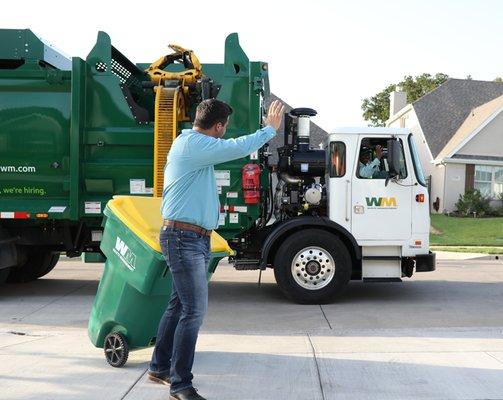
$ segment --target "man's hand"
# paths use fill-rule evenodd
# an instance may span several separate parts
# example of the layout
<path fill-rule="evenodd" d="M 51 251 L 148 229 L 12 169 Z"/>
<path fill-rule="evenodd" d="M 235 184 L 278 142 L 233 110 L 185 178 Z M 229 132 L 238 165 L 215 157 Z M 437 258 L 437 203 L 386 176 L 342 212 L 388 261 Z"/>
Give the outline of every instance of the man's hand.
<path fill-rule="evenodd" d="M 377 145 L 375 148 L 376 157 L 380 160 L 382 157 L 382 147 L 381 145 Z"/>
<path fill-rule="evenodd" d="M 283 116 L 284 110 L 284 106 L 279 100 L 275 100 L 270 104 L 267 116 L 264 121 L 264 125 L 269 125 L 277 131 L 280 127 Z"/>

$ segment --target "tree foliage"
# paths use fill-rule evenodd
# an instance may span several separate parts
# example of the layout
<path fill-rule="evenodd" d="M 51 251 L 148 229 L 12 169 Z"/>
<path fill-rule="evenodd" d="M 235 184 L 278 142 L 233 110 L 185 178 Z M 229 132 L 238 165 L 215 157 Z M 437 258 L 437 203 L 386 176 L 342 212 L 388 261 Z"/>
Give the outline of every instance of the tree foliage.
<path fill-rule="evenodd" d="M 392 84 L 388 86 L 380 92 L 373 96 L 363 100 L 361 108 L 363 112 L 363 118 L 373 126 L 384 126 L 387 119 L 389 119 L 390 94 L 398 88 L 402 91 L 406 92 L 407 96 L 407 102 L 410 103 L 415 101 L 429 92 L 433 90 L 449 78 L 447 74 L 439 73 L 432 75 L 424 72 L 423 74 L 413 77 L 409 75 L 404 77 L 402 81 L 397 84 Z"/>

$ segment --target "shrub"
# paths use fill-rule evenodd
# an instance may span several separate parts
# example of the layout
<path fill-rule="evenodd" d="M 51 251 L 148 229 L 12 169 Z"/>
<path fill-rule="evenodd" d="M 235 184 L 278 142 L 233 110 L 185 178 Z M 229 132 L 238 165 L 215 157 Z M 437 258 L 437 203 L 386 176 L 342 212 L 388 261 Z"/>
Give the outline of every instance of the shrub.
<path fill-rule="evenodd" d="M 498 199 L 500 200 L 501 204 L 500 206 L 495 209 L 495 215 L 500 217 L 503 216 L 503 192 L 499 194 Z"/>
<path fill-rule="evenodd" d="M 483 196 L 478 189 L 469 189 L 464 195 L 460 195 L 458 201 L 455 206 L 456 206 L 456 213 L 462 216 L 472 216 L 475 212 L 477 217 L 481 217 L 487 215 L 491 215 L 493 211 L 490 206 L 490 198 Z"/>

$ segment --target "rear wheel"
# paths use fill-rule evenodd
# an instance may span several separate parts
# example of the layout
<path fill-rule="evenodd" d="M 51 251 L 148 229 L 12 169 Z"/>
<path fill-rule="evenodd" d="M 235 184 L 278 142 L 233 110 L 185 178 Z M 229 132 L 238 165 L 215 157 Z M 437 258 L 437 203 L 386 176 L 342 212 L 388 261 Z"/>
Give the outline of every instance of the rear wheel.
<path fill-rule="evenodd" d="M 23 263 L 15 267 L 12 267 L 9 275 L 6 282 L 13 283 L 21 283 L 35 280 L 49 273 L 56 265 L 60 256 L 59 252 L 55 252 L 44 248 L 36 247 L 28 247 L 19 249 L 23 257 L 18 257 L 25 260 Z"/>
<path fill-rule="evenodd" d="M 274 262 L 274 271 L 277 284 L 286 297 L 298 303 L 307 304 L 315 304 L 326 303 L 343 293 L 351 277 L 351 258 L 345 245 L 338 237 L 326 231 L 318 229 L 306 229 L 293 234 L 284 241 L 276 254 Z"/>
<path fill-rule="evenodd" d="M 2 268 L 4 269 L 0 269 L 0 285 L 6 282 L 6 281 L 8 277 L 10 272 L 10 268 Z"/>
<path fill-rule="evenodd" d="M 6 282 L 8 277 L 11 270 L 11 266 L 15 264 L 17 260 L 17 256 L 16 249 L 14 242 L 8 232 L 4 228 L 0 226 L 0 267 L 2 267 L 0 270 L 0 285 Z"/>

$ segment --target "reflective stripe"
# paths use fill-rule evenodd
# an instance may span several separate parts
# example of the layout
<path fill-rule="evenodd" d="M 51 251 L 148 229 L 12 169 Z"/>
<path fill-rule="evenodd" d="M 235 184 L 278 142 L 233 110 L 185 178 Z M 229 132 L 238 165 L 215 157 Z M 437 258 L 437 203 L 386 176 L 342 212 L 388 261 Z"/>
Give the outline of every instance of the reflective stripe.
<path fill-rule="evenodd" d="M 30 214 L 26 212 L 0 212 L 0 218 L 3 219 L 26 219 L 30 218 Z"/>

